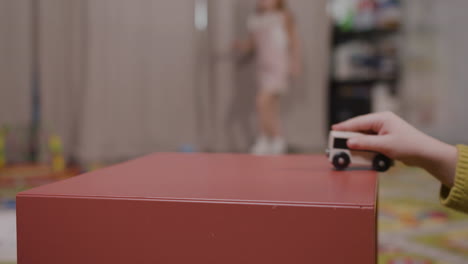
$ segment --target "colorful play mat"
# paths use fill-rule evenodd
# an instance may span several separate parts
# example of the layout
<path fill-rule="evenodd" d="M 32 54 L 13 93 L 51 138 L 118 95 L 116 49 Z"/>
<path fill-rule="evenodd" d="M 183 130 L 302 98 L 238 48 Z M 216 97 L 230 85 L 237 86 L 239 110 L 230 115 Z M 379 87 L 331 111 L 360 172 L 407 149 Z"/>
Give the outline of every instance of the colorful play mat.
<path fill-rule="evenodd" d="M 468 216 L 440 206 L 438 195 L 440 186 L 431 176 L 422 170 L 398 166 L 388 173 L 380 176 L 379 213 L 379 263 L 386 264 L 457 264 L 468 263 Z"/>
<path fill-rule="evenodd" d="M 439 184 L 422 170 L 404 167 L 399 165 L 387 173 L 380 176 L 379 206 L 379 264 L 468 264 L 468 216 L 443 207 L 438 202 Z M 17 192 L 32 187 L 71 177 L 79 173 L 77 169 L 70 169 L 60 172 L 53 172 L 48 165 L 19 165 L 6 168 L 0 170 L 0 209 L 0 231 L 0 264 L 14 264 L 16 254 L 15 243 L 15 202 L 14 198 Z"/>
<path fill-rule="evenodd" d="M 66 169 L 55 173 L 48 165 L 35 165 L 23 164 L 21 165 L 10 166 L 0 170 L 0 208 L 14 209 L 15 205 L 15 197 L 17 192 L 34 187 L 42 185 L 74 176 L 78 174 L 80 170 L 74 169 Z"/>

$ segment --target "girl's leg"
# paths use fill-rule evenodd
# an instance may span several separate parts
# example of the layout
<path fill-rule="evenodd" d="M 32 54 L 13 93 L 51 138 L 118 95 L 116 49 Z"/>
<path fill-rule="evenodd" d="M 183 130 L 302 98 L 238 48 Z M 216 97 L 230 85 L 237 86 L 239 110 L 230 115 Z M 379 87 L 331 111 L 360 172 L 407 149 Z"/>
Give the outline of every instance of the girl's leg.
<path fill-rule="evenodd" d="M 257 108 L 259 124 L 261 135 L 258 142 L 256 142 L 261 144 L 256 144 L 259 148 L 256 149 L 260 151 L 252 151 L 255 152 L 265 154 L 281 154 L 285 152 L 285 143 L 281 136 L 280 115 L 280 95 L 270 92 L 260 91 L 257 97 Z"/>
<path fill-rule="evenodd" d="M 273 94 L 269 99 L 269 129 L 271 132 L 270 154 L 278 155 L 286 153 L 287 149 L 286 142 L 282 136 L 281 133 L 280 110 L 280 96 L 277 94 Z"/>
<path fill-rule="evenodd" d="M 259 127 L 261 134 L 269 138 L 273 138 L 275 136 L 274 119 L 274 95 L 268 92 L 260 91 L 257 97 L 257 111 L 259 123 Z"/>
<path fill-rule="evenodd" d="M 275 139 L 281 137 L 281 132 L 280 111 L 280 96 L 276 94 L 271 94 L 268 101 L 269 107 L 269 129 L 271 132 L 271 138 Z"/>
<path fill-rule="evenodd" d="M 272 132 L 270 122 L 269 98 L 269 94 L 261 91 L 257 95 L 256 100 L 256 104 L 258 124 L 259 134 L 256 141 L 251 150 L 251 154 L 262 155 L 266 155 L 271 154 L 271 140 Z"/>

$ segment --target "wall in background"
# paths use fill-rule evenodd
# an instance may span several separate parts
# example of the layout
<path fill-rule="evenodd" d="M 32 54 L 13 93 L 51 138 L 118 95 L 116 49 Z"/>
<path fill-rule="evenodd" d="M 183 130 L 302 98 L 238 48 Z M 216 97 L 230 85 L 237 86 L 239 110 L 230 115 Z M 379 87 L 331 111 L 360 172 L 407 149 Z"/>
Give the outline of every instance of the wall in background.
<path fill-rule="evenodd" d="M 434 136 L 452 143 L 468 143 L 468 120 L 466 116 L 468 107 L 465 101 L 468 96 L 467 80 L 468 56 L 466 49 L 468 42 L 468 34 L 465 29 L 464 10 L 468 7 L 468 3 L 462 0 L 450 1 L 422 0 L 405 2 L 406 12 L 405 17 L 406 33 L 404 45 L 406 50 L 405 59 L 405 82 L 401 98 L 403 103 L 405 116 L 413 124 Z"/>
<path fill-rule="evenodd" d="M 467 102 L 468 96 L 468 32 L 466 29 L 466 11 L 468 7 L 468 2 L 463 0 L 455 0 L 453 1 L 437 1 L 438 12 L 436 17 L 437 21 L 439 34 L 438 41 L 438 55 L 441 66 L 441 80 L 437 97 L 440 101 L 440 108 L 439 121 L 437 131 L 443 139 L 453 143 L 461 143 L 468 144 L 468 120 L 467 116 L 468 110 L 468 106 Z"/>
<path fill-rule="evenodd" d="M 292 9 L 295 14 L 303 46 L 304 74 L 300 80 L 292 86 L 289 104 L 290 109 L 286 115 L 286 132 L 289 135 L 291 143 L 297 146 L 305 146 L 307 150 L 322 151 L 327 141 L 328 132 L 327 117 L 327 86 L 329 70 L 330 20 L 327 13 L 327 0 L 317 0 L 313 1 L 303 0 L 291 0 L 290 3 Z"/>

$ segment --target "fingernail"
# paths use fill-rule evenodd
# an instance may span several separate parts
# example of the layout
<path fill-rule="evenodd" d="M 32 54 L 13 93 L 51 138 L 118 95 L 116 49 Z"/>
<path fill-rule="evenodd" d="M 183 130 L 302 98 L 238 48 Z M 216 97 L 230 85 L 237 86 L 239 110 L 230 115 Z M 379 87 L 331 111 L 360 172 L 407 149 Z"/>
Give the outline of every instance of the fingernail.
<path fill-rule="evenodd" d="M 354 146 L 358 143 L 357 142 L 356 138 L 351 138 L 346 142 L 348 142 L 348 146 Z"/>

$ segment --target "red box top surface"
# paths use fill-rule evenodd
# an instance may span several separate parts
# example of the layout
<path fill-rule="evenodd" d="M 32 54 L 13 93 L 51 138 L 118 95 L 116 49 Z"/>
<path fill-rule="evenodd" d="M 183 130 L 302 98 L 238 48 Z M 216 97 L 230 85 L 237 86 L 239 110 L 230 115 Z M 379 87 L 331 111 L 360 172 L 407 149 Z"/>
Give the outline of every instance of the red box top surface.
<path fill-rule="evenodd" d="M 66 180 L 32 189 L 19 194 L 19 196 L 34 196 L 115 199 L 142 199 L 174 201 L 266 204 L 315 206 L 358 207 L 373 208 L 376 202 L 377 188 L 377 174 L 373 171 L 358 170 L 338 172 L 333 170 L 332 166 L 324 156 L 313 156 L 299 155 L 268 157 L 258 157 L 249 155 L 229 154 L 189 154 L 161 153 L 151 155 L 107 168 L 95 171 Z"/>

